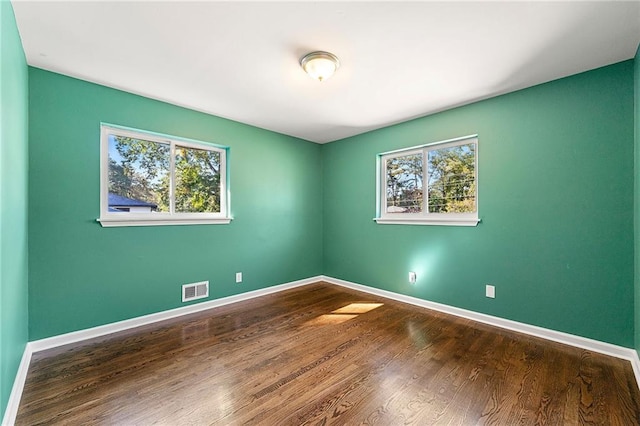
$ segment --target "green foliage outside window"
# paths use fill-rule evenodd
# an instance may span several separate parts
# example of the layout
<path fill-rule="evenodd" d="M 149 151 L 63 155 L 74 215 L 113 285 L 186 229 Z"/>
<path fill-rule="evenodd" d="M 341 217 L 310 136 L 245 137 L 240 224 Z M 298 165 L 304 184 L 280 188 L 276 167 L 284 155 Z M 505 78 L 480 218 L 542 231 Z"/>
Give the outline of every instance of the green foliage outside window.
<path fill-rule="evenodd" d="M 422 153 L 414 154 L 390 158 L 387 162 L 386 168 L 387 174 L 387 212 L 391 213 L 397 212 L 408 213 L 422 212 L 423 196 L 422 184 L 423 180 L 423 157 Z"/>
<path fill-rule="evenodd" d="M 111 135 L 109 139 L 109 192 L 129 198 L 156 204 L 159 212 L 170 212 L 171 158 L 171 148 L 169 144 L 143 140 L 135 138 Z M 220 170 L 221 156 L 219 152 L 176 145 L 176 153 L 174 161 L 175 178 L 175 213 L 220 213 Z"/>
<path fill-rule="evenodd" d="M 386 190 L 386 213 L 390 214 L 399 213 L 421 213 L 423 209 L 424 194 L 423 183 L 425 172 L 427 176 L 427 183 L 428 213 L 469 213 L 476 212 L 476 143 L 470 143 L 440 148 L 425 148 L 418 152 L 387 158 L 385 164 Z M 426 155 L 426 171 L 422 161 Z"/>
<path fill-rule="evenodd" d="M 476 187 L 475 174 L 475 144 L 468 144 L 429 151 L 428 156 L 428 169 L 429 213 L 467 213 L 476 211 L 475 202 Z"/>

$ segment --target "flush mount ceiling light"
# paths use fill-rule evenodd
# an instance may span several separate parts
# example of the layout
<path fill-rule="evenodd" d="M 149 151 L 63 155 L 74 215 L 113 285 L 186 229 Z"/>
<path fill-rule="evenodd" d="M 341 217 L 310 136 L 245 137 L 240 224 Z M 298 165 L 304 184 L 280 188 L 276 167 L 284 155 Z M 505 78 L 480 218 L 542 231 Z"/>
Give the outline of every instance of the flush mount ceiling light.
<path fill-rule="evenodd" d="M 331 77 L 339 67 L 339 61 L 337 57 L 329 52 L 320 51 L 316 51 L 307 54 L 301 59 L 300 64 L 307 74 L 308 74 L 313 78 L 321 82 Z"/>

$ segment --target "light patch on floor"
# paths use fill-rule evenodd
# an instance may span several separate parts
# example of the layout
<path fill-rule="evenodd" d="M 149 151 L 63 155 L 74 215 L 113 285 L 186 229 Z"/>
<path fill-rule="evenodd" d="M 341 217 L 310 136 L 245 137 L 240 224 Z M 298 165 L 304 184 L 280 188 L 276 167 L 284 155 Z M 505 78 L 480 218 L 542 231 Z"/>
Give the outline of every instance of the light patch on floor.
<path fill-rule="evenodd" d="M 359 315 L 337 314 L 325 314 L 327 315 L 322 315 L 311 320 L 305 323 L 306 326 L 312 326 L 338 324 L 345 322 L 354 318 Z"/>
<path fill-rule="evenodd" d="M 380 307 L 383 306 L 383 303 L 355 302 L 333 311 L 329 314 L 321 315 L 305 323 L 304 326 L 315 326 L 322 325 L 339 324 L 355 318 L 361 314 L 363 314 Z"/>
<path fill-rule="evenodd" d="M 336 310 L 331 313 L 335 314 L 360 314 L 365 313 L 377 308 L 383 306 L 383 303 L 356 302 L 357 303 L 352 303 Z"/>

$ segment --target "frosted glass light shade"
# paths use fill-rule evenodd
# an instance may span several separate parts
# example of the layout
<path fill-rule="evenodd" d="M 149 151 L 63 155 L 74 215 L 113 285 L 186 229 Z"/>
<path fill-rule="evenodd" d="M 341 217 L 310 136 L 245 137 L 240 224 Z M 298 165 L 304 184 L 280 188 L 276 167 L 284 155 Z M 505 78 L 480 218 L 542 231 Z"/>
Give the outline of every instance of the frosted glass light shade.
<path fill-rule="evenodd" d="M 339 61 L 336 56 L 328 52 L 316 51 L 308 54 L 303 57 L 300 63 L 303 69 L 313 78 L 319 81 L 323 81 L 331 77 L 339 67 Z"/>

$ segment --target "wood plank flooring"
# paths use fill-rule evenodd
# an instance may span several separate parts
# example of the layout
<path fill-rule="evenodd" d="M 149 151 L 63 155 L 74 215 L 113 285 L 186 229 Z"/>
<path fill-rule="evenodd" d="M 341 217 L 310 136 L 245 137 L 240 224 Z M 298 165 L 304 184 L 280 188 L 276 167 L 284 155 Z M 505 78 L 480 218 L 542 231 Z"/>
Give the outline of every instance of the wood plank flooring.
<path fill-rule="evenodd" d="M 318 283 L 69 346 L 37 353 L 33 356 L 15 424 L 116 425 L 335 425 L 368 424 L 391 425 L 536 425 L 635 425 L 640 424 L 640 397 L 630 362 L 473 322 L 324 283 Z"/>

